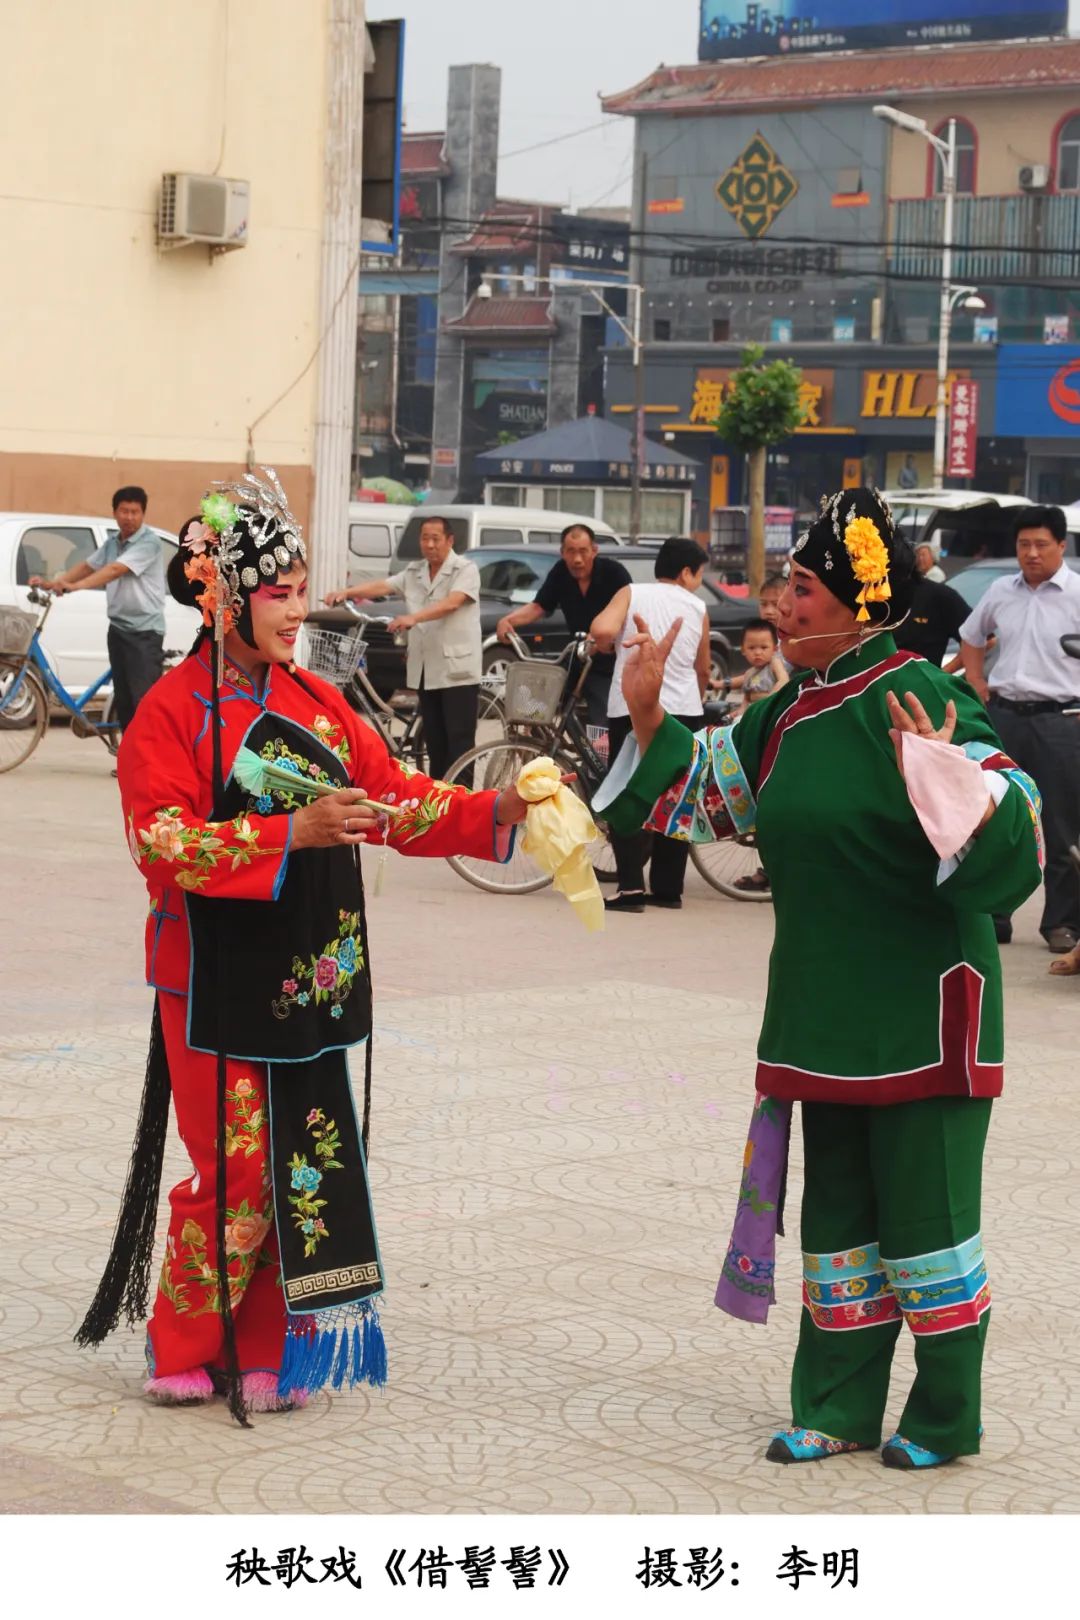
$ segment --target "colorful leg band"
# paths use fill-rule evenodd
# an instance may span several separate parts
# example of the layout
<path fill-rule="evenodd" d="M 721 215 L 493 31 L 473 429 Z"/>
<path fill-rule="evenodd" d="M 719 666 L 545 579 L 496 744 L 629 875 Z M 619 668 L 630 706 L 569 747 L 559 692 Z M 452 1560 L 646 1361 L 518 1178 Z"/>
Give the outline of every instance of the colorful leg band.
<path fill-rule="evenodd" d="M 882 1260 L 887 1280 L 912 1332 L 920 1337 L 947 1333 L 976 1324 L 990 1307 L 991 1298 L 981 1234 L 977 1234 L 955 1247 L 898 1260 Z"/>
<path fill-rule="evenodd" d="M 804 1253 L 803 1305 L 809 1312 L 816 1327 L 826 1331 L 842 1331 L 894 1322 L 899 1319 L 900 1311 L 875 1242 L 848 1250 L 824 1254 Z"/>

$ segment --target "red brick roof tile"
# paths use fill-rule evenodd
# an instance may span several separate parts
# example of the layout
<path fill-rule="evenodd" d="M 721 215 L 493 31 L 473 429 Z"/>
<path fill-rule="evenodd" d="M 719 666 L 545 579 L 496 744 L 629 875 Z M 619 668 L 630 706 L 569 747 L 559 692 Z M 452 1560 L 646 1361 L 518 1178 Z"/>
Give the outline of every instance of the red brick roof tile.
<path fill-rule="evenodd" d="M 401 153 L 402 174 L 406 177 L 417 178 L 434 176 L 444 177 L 450 174 L 451 170 L 445 156 L 444 149 L 446 137 L 444 132 L 403 133 Z"/>
<path fill-rule="evenodd" d="M 473 297 L 461 317 L 444 323 L 446 329 L 462 332 L 537 332 L 549 334 L 557 330 L 550 312 L 550 301 L 549 297 L 509 297 L 494 295 L 490 298 Z"/>
<path fill-rule="evenodd" d="M 932 47 L 696 64 L 677 67 L 660 67 L 636 86 L 602 99 L 603 110 L 610 114 L 721 112 L 768 105 L 936 96 L 953 91 L 1034 90 L 1050 87 L 1080 85 L 1080 39 L 1048 42 L 1012 42 L 988 45 Z"/>

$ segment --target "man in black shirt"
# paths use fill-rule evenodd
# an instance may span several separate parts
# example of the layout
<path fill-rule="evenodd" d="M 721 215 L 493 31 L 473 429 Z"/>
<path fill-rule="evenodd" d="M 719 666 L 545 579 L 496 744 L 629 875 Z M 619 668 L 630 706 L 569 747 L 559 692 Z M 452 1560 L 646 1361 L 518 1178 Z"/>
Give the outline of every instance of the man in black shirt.
<path fill-rule="evenodd" d="M 576 521 L 563 530 L 561 537 L 561 558 L 551 569 L 532 602 L 514 610 L 499 621 L 497 634 L 500 641 L 506 641 L 508 629 L 523 627 L 561 609 L 570 633 L 587 633 L 593 621 L 623 586 L 631 584 L 630 575 L 624 566 L 612 557 L 600 556 L 594 533 L 588 525 Z M 614 669 L 614 654 L 596 654 L 584 690 L 589 724 L 606 728 L 608 694 Z"/>
<path fill-rule="evenodd" d="M 948 643 L 959 640 L 959 628 L 970 615 L 970 608 L 958 592 L 947 585 L 938 583 L 923 575 L 916 584 L 909 618 L 896 630 L 894 638 L 899 649 L 913 651 L 940 666 L 944 659 Z"/>

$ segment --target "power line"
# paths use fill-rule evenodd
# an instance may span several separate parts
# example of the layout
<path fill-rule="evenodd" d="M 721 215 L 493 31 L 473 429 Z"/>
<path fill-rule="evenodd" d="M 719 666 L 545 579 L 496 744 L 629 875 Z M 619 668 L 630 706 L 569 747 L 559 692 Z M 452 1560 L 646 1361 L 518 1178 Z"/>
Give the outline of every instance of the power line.
<path fill-rule="evenodd" d="M 609 116 L 597 122 L 566 134 L 552 137 L 508 152 L 498 154 L 499 162 L 571 140 L 606 127 L 618 121 L 614 116 Z"/>

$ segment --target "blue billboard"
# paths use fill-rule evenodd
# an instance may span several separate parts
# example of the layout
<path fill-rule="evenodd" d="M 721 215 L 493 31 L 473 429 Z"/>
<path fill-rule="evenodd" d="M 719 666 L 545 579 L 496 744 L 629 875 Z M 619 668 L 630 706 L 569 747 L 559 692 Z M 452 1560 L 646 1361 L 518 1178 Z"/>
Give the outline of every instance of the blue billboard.
<path fill-rule="evenodd" d="M 1068 0 L 940 0 L 843 0 L 773 0 L 758 4 L 745 0 L 701 0 L 699 60 L 770 55 L 794 55 L 824 51 L 1004 39 L 1063 34 L 1067 29 Z"/>
<path fill-rule="evenodd" d="M 994 434 L 1001 437 L 1069 438 L 1080 442 L 1080 345 L 1015 344 L 1001 346 L 998 351 Z"/>

